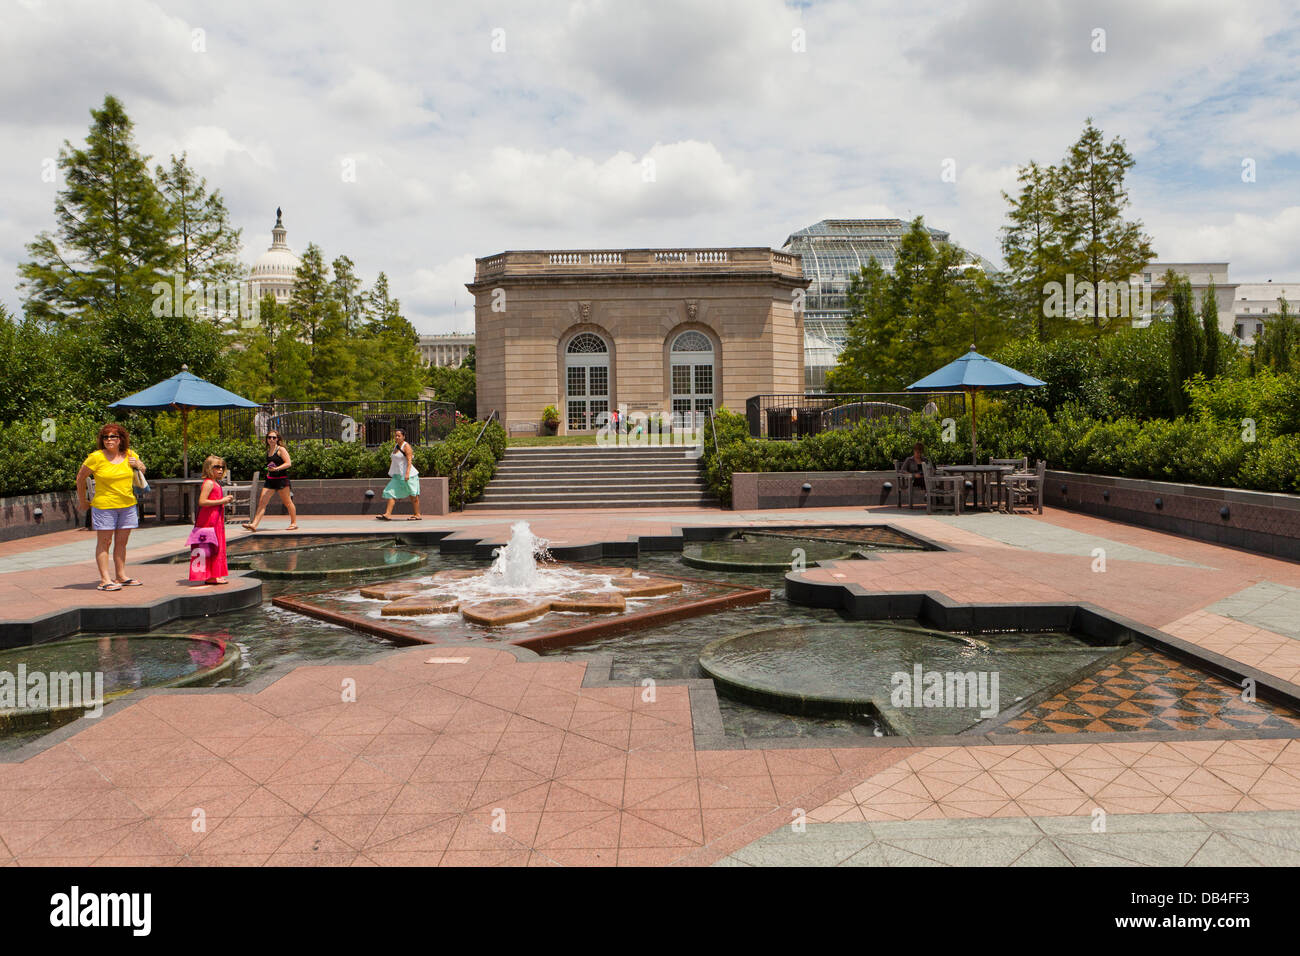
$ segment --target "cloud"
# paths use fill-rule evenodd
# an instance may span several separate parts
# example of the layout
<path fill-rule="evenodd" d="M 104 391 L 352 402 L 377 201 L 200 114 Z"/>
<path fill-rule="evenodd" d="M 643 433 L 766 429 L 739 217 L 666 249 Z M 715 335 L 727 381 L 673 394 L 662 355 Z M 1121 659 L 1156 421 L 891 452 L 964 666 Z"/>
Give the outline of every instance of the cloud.
<path fill-rule="evenodd" d="M 578 219 L 590 219 L 606 223 L 649 218 L 682 218 L 733 206 L 746 198 L 753 175 L 728 164 L 713 144 L 689 141 L 666 144 L 656 143 L 642 158 L 622 151 L 602 161 L 557 149 L 542 153 L 507 147 L 494 148 L 480 169 L 458 175 L 452 190 L 461 201 L 508 215 L 516 223 L 555 226 Z"/>
<path fill-rule="evenodd" d="M 425 318 L 418 327 L 421 332 L 448 331 L 474 331 L 473 298 L 464 284 L 473 280 L 475 268 L 475 255 L 462 255 L 429 268 L 417 268 L 407 281 L 403 308 L 408 317 L 416 314 Z"/>
<path fill-rule="evenodd" d="M 425 107 L 419 89 L 413 85 L 396 81 L 374 69 L 359 65 L 354 67 L 346 80 L 332 89 L 326 97 L 326 103 L 342 118 L 354 123 L 391 127 L 440 123 L 439 115 Z"/>

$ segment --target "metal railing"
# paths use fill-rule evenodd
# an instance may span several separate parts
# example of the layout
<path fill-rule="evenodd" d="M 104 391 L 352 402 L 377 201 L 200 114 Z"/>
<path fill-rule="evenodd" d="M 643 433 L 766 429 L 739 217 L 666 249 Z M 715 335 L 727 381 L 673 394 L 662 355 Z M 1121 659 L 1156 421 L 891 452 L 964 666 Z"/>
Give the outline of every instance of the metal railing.
<path fill-rule="evenodd" d="M 826 431 L 852 428 L 860 422 L 886 418 L 904 419 L 916 413 L 956 418 L 964 414 L 966 409 L 964 392 L 939 392 L 839 393 L 817 394 L 764 394 L 751 397 L 746 401 L 746 416 L 750 437 L 793 440 Z"/>
<path fill-rule="evenodd" d="M 367 447 L 375 447 L 391 442 L 396 429 L 402 429 L 411 445 L 429 444 L 444 439 L 456 425 L 456 411 L 454 403 L 417 400 L 380 400 L 343 402 L 270 402 L 260 408 L 224 410 L 219 411 L 219 434 L 222 439 L 255 441 L 264 437 L 269 428 L 277 430 L 287 444 L 297 441 L 312 440 L 362 443 Z"/>
<path fill-rule="evenodd" d="M 463 478 L 463 467 L 470 456 L 481 440 L 489 424 L 498 417 L 498 412 L 494 409 L 490 413 L 480 429 L 474 442 L 454 467 L 450 485 L 450 490 L 453 501 L 459 500 L 459 506 L 456 510 L 463 510 L 465 502 L 458 497 L 457 492 L 461 489 Z"/>

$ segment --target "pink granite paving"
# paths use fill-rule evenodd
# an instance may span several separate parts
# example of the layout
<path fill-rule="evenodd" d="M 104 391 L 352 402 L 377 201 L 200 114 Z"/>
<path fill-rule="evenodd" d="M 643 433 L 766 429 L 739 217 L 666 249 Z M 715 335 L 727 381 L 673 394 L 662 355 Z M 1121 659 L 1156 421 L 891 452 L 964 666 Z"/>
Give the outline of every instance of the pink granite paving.
<path fill-rule="evenodd" d="M 0 602 L 6 620 L 26 620 L 74 607 L 141 606 L 182 594 L 191 594 L 197 591 L 216 592 L 221 586 L 191 583 L 188 579 L 188 564 L 128 564 L 130 576 L 141 582 L 141 586 L 125 587 L 117 591 L 98 591 L 99 578 L 94 568 L 92 547 L 90 561 L 85 565 L 69 565 L 0 574 Z M 242 572 L 234 571 L 230 581 L 238 581 Z"/>
<path fill-rule="evenodd" d="M 1300 742 L 1282 739 L 1050 744 L 963 747 L 696 751 L 686 689 L 660 685 L 655 703 L 641 701 L 639 688 L 583 688 L 580 662 L 519 662 L 504 652 L 478 648 L 415 648 L 371 663 L 298 668 L 259 693 L 201 691 L 152 693 L 23 763 L 0 764 L 0 861 L 26 865 L 49 863 L 412 865 L 709 864 L 809 810 L 810 821 L 1084 814 L 1300 809 Z M 1106 574 L 1091 573 L 1091 558 L 1029 551 L 981 536 L 977 525 L 935 521 L 913 512 L 872 508 L 749 513 L 686 511 L 537 512 L 527 516 L 538 534 L 564 545 L 671 532 L 681 524 L 859 523 L 885 520 L 957 548 L 950 553 L 893 554 L 807 573 L 880 591 L 938 591 L 957 601 L 1089 601 L 1294 683 L 1300 675 L 1296 640 L 1204 611 L 1210 604 L 1265 580 L 1300 588 L 1300 565 L 1054 509 L 1031 519 L 1206 565 L 1201 568 L 1111 560 Z M 82 531 L 0 546 L 0 555 L 79 533 L 87 543 L 87 565 L 0 576 L 0 597 L 54 604 L 86 599 L 74 582 L 93 582 L 89 538 Z M 432 519 L 412 528 L 456 528 L 456 535 L 503 541 L 516 514 Z M 393 529 L 371 519 L 303 518 L 301 532 Z M 158 589 L 183 576 L 177 567 L 132 565 L 132 572 Z M 357 702 L 339 699 L 344 677 L 357 680 Z M 134 589 L 93 598 L 127 601 L 150 589 Z M 468 657 L 465 664 L 426 664 L 432 656 Z"/>
<path fill-rule="evenodd" d="M 554 865 L 633 865 L 713 862 L 913 751 L 905 748 L 695 751 L 687 688 L 664 686 L 647 702 L 640 687 L 582 688 L 585 664 L 569 662 L 518 662 L 507 652 L 476 648 L 416 649 L 395 653 L 376 664 L 301 667 L 258 693 L 152 693 L 22 764 L 0 764 L 0 862 L 22 865 Z M 343 701 L 344 680 L 355 681 L 356 700 Z"/>
<path fill-rule="evenodd" d="M 1108 813 L 1185 813 L 1263 810 L 1300 810 L 1300 740 L 1258 740 L 1068 744 L 987 747 L 925 748 L 890 768 L 874 774 L 808 813 L 810 822 L 827 822 L 979 817 L 1088 815 L 1097 807 Z"/>

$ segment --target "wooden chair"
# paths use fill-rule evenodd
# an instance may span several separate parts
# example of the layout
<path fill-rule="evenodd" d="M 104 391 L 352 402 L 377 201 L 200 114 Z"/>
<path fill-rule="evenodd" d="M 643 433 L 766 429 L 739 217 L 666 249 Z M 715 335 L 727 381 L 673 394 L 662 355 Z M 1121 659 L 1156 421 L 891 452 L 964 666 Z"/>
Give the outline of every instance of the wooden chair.
<path fill-rule="evenodd" d="M 1024 474 L 1011 474 L 1004 479 L 1004 491 L 1007 510 L 1012 513 L 1018 505 L 1033 506 L 1038 514 L 1043 514 L 1043 497 L 1045 482 L 1046 461 L 1038 460 L 1035 472 Z"/>
<path fill-rule="evenodd" d="M 228 494 L 233 495 L 235 500 L 228 507 L 225 518 L 226 523 L 243 520 L 251 522 L 260 490 L 260 471 L 256 471 L 248 484 L 223 483 L 223 490 Z"/>
<path fill-rule="evenodd" d="M 1027 473 L 1029 469 L 1027 456 L 1016 459 L 1001 459 L 991 458 L 988 464 L 995 465 L 1002 465 L 1011 466 L 1019 473 Z"/>
<path fill-rule="evenodd" d="M 924 490 L 916 480 L 918 476 L 914 473 L 905 471 L 903 467 L 906 460 L 894 461 L 896 471 L 895 486 L 897 493 L 898 507 L 902 508 L 902 492 L 907 489 L 908 495 L 908 508 L 912 509 L 914 505 L 914 494 L 916 490 L 921 490 L 924 496 Z"/>
<path fill-rule="evenodd" d="M 925 484 L 926 514 L 933 514 L 937 508 L 951 508 L 954 514 L 960 515 L 963 510 L 965 491 L 964 479 L 960 475 L 948 476 L 939 476 L 935 474 L 932 464 L 928 462 L 923 462 L 923 473 Z"/>

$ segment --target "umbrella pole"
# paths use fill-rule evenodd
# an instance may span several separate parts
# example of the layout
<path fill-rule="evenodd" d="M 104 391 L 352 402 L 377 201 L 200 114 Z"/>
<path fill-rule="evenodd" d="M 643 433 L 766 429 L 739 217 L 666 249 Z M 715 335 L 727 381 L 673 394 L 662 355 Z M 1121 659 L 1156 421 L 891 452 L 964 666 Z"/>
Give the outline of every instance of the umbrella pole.
<path fill-rule="evenodd" d="M 977 394 L 976 390 L 972 390 L 971 394 L 971 412 L 972 424 L 971 428 L 972 452 L 972 465 L 978 464 L 977 455 L 977 439 L 975 399 Z"/>
<path fill-rule="evenodd" d="M 183 437 L 183 471 L 182 478 L 188 478 L 188 422 L 187 418 L 188 412 L 188 408 L 182 407 Z"/>

